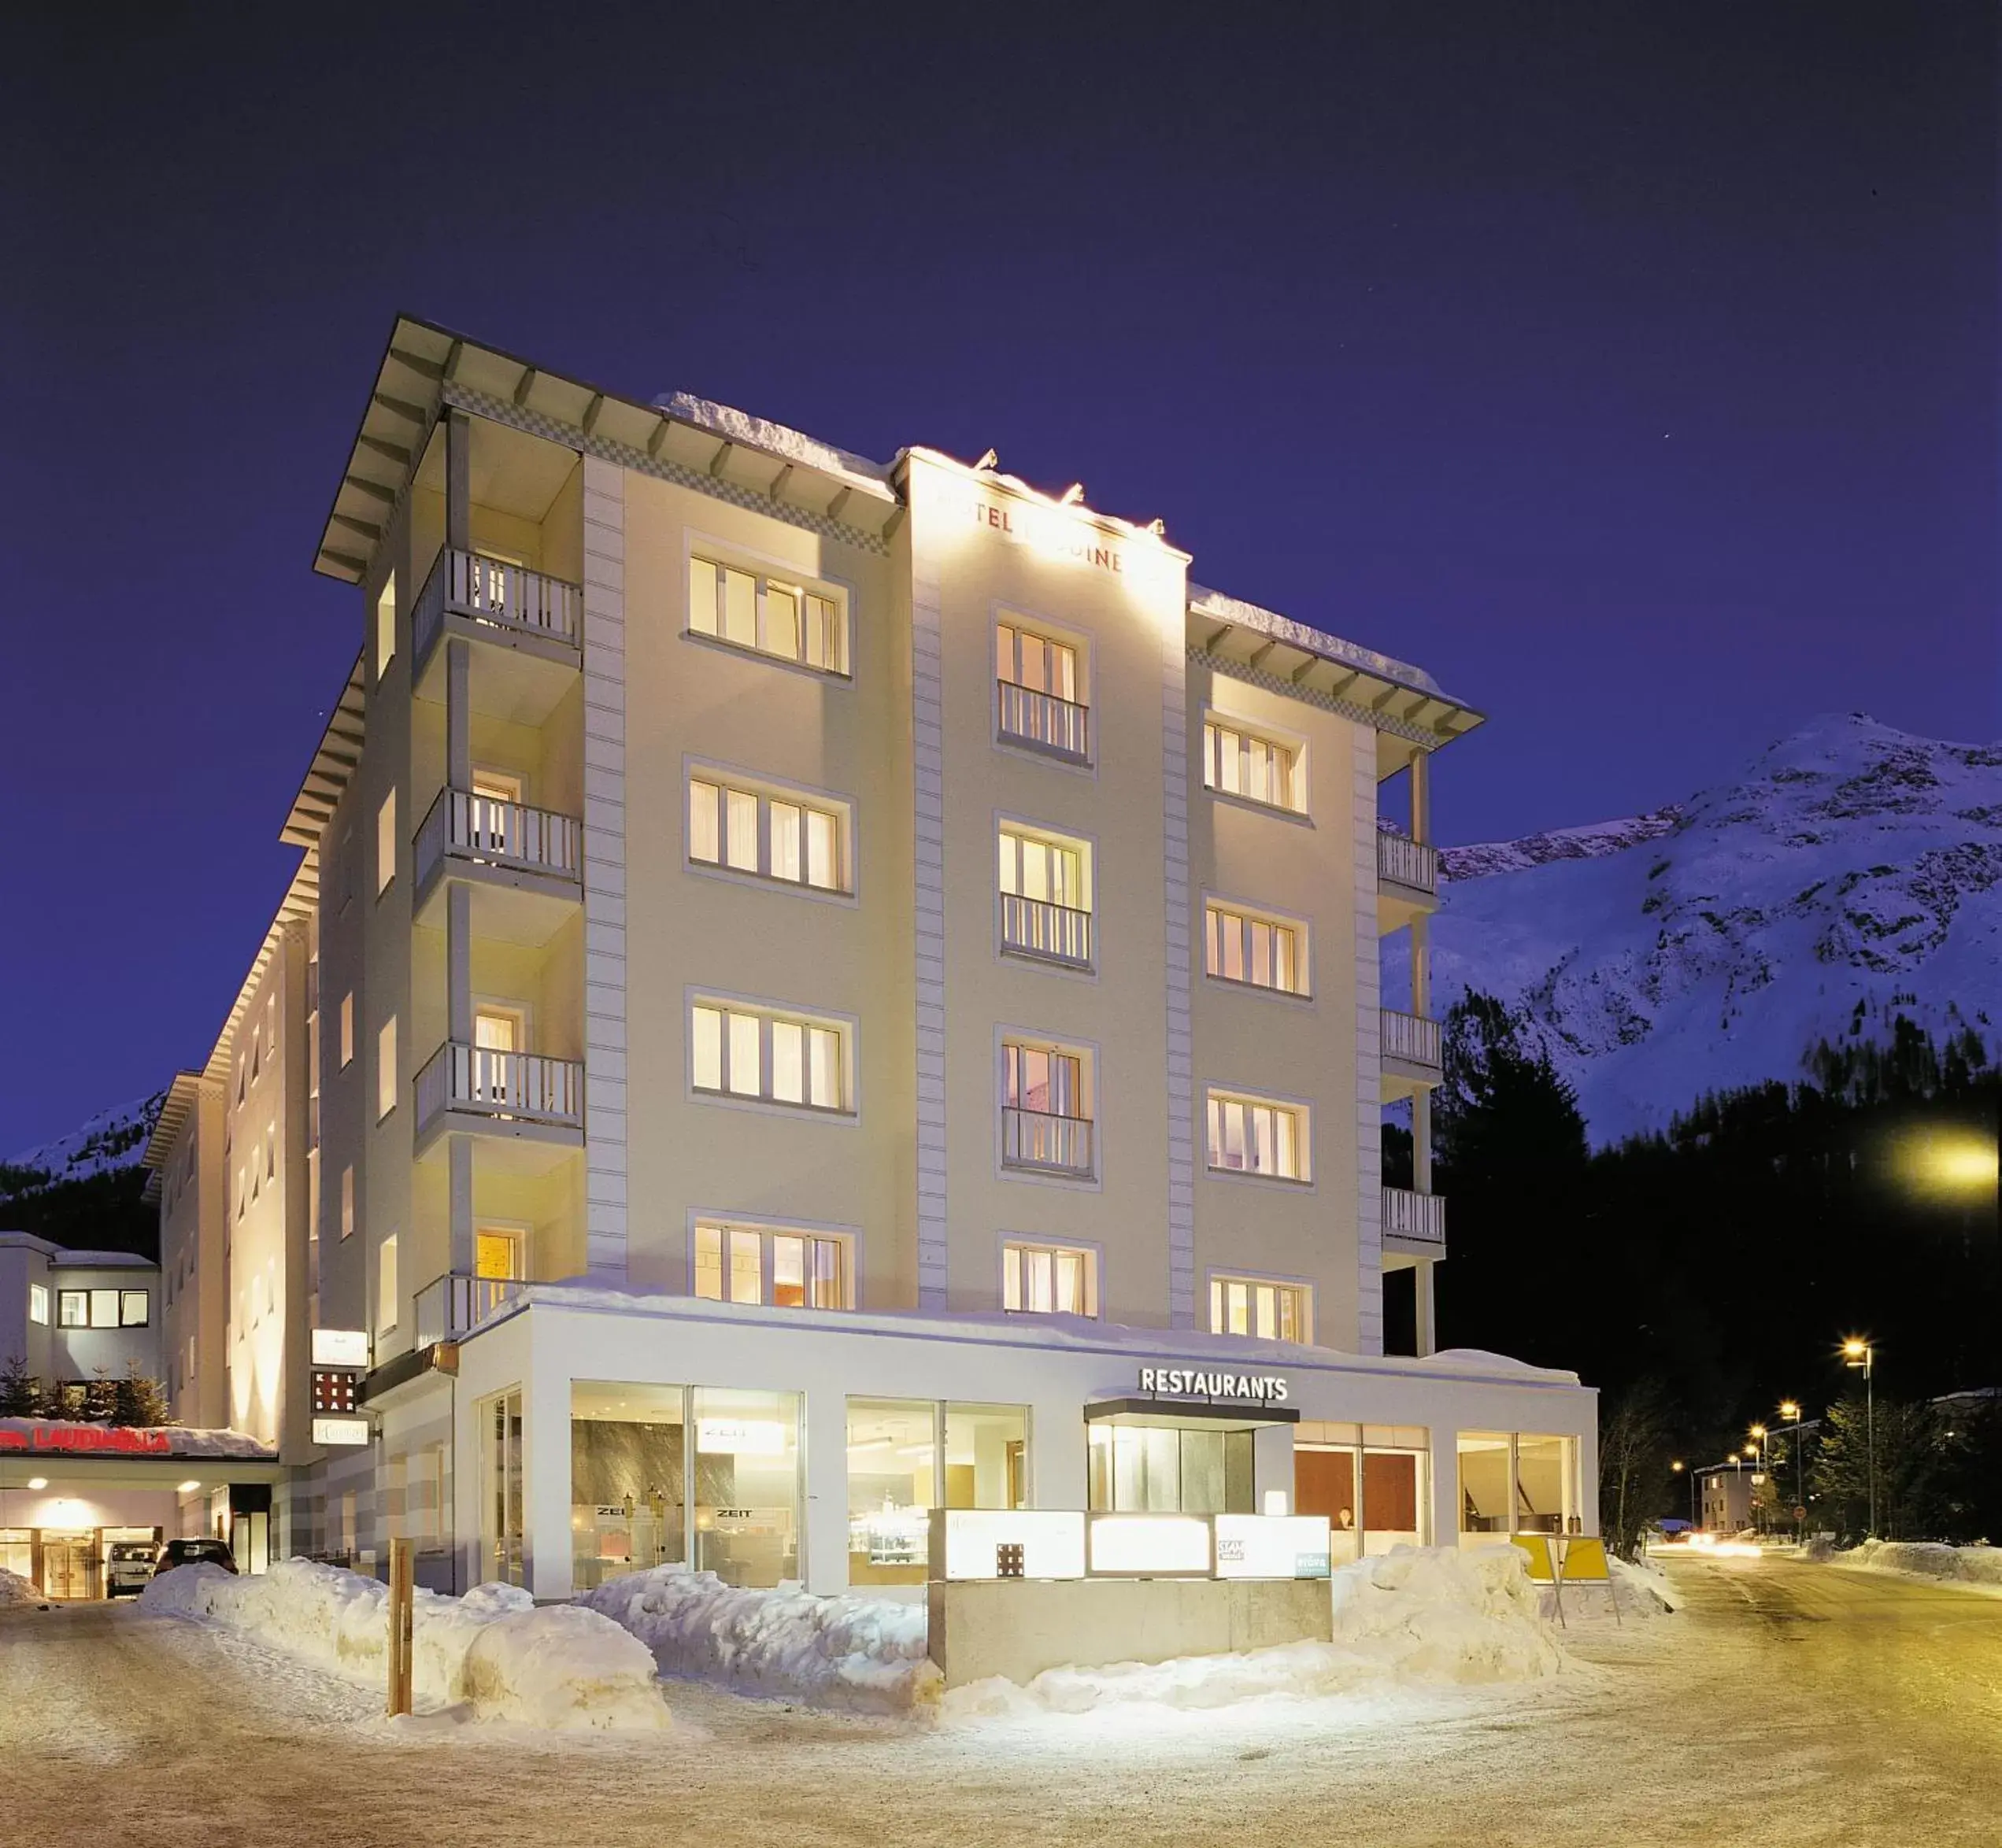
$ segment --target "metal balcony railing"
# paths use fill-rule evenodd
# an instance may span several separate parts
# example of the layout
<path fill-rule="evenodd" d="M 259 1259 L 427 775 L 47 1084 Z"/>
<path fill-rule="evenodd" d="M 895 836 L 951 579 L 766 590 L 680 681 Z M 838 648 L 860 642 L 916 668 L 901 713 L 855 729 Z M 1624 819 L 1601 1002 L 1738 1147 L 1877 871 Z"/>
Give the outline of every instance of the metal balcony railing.
<path fill-rule="evenodd" d="M 1089 912 L 1060 904 L 1005 893 L 1001 895 L 1003 946 L 1012 952 L 1086 969 L 1092 966 L 1092 915 Z"/>
<path fill-rule="evenodd" d="M 437 1278 L 417 1292 L 414 1301 L 415 1345 L 420 1348 L 441 1342 L 463 1339 L 498 1312 L 520 1286 L 516 1281 L 449 1273 Z"/>
<path fill-rule="evenodd" d="M 1431 1018 L 1386 1008 L 1380 1012 L 1382 1056 L 1436 1070 L 1441 1067 L 1442 1055 L 1440 1022 Z"/>
<path fill-rule="evenodd" d="M 1002 1162 L 1007 1166 L 1083 1175 L 1094 1173 L 1094 1126 L 1091 1120 L 1004 1105 L 1002 1111 Z"/>
<path fill-rule="evenodd" d="M 1382 1190 L 1382 1231 L 1384 1235 L 1439 1245 L 1445 1244 L 1445 1199 L 1442 1196 L 1385 1185 Z"/>
<path fill-rule="evenodd" d="M 440 553 L 413 609 L 413 652 L 420 663 L 427 658 L 450 614 L 495 629 L 578 646 L 581 632 L 582 591 L 576 585 L 476 553 L 446 549 Z"/>
<path fill-rule="evenodd" d="M 574 817 L 449 787 L 439 793 L 419 829 L 414 848 L 417 883 L 423 886 L 445 855 L 479 863 L 549 874 L 574 881 L 579 878 L 581 825 Z"/>
<path fill-rule="evenodd" d="M 445 1110 L 581 1129 L 583 1122 L 583 1067 L 580 1063 L 447 1041 L 441 1045 L 416 1076 L 416 1118 L 420 1129 Z"/>
<path fill-rule="evenodd" d="M 1089 708 L 1080 704 L 1004 679 L 998 681 L 1000 732 L 1004 738 L 1082 764 L 1090 761 Z"/>
<path fill-rule="evenodd" d="M 1378 871 L 1379 881 L 1386 881 L 1411 889 L 1435 894 L 1438 889 L 1438 850 L 1429 844 L 1418 842 L 1401 833 L 1379 829 L 1377 836 Z"/>

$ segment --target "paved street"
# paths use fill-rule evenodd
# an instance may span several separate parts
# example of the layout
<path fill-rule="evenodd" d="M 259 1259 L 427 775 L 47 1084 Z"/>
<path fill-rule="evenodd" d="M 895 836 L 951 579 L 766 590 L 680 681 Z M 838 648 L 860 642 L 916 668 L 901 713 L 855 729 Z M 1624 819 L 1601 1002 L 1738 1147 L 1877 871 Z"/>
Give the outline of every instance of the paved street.
<path fill-rule="evenodd" d="M 1600 1848 L 1608 1842 L 1993 1846 L 2002 1839 L 2002 1598 L 1789 1562 L 1723 1561 L 1675 1567 L 1690 1604 L 1682 1617 L 1572 1635 L 1584 1668 L 1549 1687 L 1429 1692 L 1180 1713 L 1149 1709 L 931 1730 L 791 1712 L 691 1688 L 672 1691 L 678 1731 L 649 1743 L 557 1739 L 432 1720 L 401 1730 L 375 1718 L 375 1696 L 212 1631 L 105 1607 L 0 1615 L 0 1795 L 7 1840 L 42 1845 L 312 1842 L 568 1848 L 643 1843 L 1001 1842 L 1293 1843 L 1327 1838 L 1461 1848 L 1471 1841 Z"/>

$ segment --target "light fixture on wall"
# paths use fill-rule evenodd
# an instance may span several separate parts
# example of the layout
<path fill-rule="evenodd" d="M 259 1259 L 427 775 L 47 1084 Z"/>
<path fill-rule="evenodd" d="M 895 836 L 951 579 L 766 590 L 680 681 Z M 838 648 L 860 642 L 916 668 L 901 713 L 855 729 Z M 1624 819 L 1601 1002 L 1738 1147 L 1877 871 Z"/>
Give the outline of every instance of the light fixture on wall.
<path fill-rule="evenodd" d="M 197 1492 L 202 1486 L 198 1480 L 189 1480 L 177 1484 L 176 1493 L 185 1496 Z"/>
<path fill-rule="evenodd" d="M 26 1485 L 30 1491 L 37 1492 L 45 1490 L 47 1486 L 47 1478 L 41 1477 L 36 1477 L 28 1479 Z"/>

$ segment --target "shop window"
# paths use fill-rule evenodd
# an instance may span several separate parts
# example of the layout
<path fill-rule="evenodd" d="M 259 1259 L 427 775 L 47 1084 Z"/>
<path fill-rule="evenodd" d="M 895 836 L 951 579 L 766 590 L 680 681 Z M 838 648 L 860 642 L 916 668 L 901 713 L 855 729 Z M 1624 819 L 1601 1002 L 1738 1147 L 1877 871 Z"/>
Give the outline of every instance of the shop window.
<path fill-rule="evenodd" d="M 1303 1285 L 1247 1277 L 1212 1277 L 1210 1288 L 1211 1332 L 1303 1343 L 1310 1340 L 1311 1291 Z"/>
<path fill-rule="evenodd" d="M 1457 1443 L 1462 1544 L 1478 1544 L 1496 1536 L 1517 1533 L 1565 1534 L 1582 1530 L 1576 1479 L 1575 1439 L 1530 1433 L 1460 1432 Z"/>
<path fill-rule="evenodd" d="M 770 1013 L 735 1003 L 699 1000 L 690 1008 L 691 1082 L 697 1091 L 838 1113 L 849 1111 L 844 1048 L 845 1029 L 832 1023 Z"/>
<path fill-rule="evenodd" d="M 1087 1248 L 1011 1240 L 1003 1244 L 1003 1307 L 1011 1312 L 1096 1316 L 1098 1312 L 1097 1254 Z"/>
<path fill-rule="evenodd" d="M 694 1294 L 709 1300 L 844 1310 L 853 1306 L 851 1242 L 846 1236 L 701 1222 L 694 1229 Z"/>
<path fill-rule="evenodd" d="M 1280 1102 L 1211 1090 L 1207 1096 L 1208 1166 L 1212 1172 L 1304 1182 L 1310 1180 L 1308 1115 L 1304 1107 Z"/>
<path fill-rule="evenodd" d="M 1094 1421 L 1087 1429 L 1090 1506 L 1094 1512 L 1255 1513 L 1253 1436 L 1251 1429 L 1192 1429 Z"/>
<path fill-rule="evenodd" d="M 699 1388 L 691 1392 L 694 1469 L 694 1565 L 732 1585 L 770 1587 L 799 1576 L 798 1517 L 799 1398 L 794 1394 Z"/>
<path fill-rule="evenodd" d="M 1023 1407 L 851 1398 L 847 1406 L 850 1585 L 920 1585 L 927 1580 L 927 1511 L 938 1507 L 1012 1509 L 1027 1506 L 1027 1411 Z"/>
<path fill-rule="evenodd" d="M 524 1584 L 525 1496 L 523 1395 L 518 1385 L 481 1401 L 478 1428 L 482 1431 L 480 1542 L 482 1577 L 487 1580 L 518 1585 Z M 346 1547 L 352 1552 L 356 1538 L 355 1514 L 349 1496 L 343 1500 L 342 1526 Z"/>
<path fill-rule="evenodd" d="M 693 634 L 828 674 L 846 675 L 849 655 L 846 613 L 839 599 L 820 590 L 698 556 L 690 557 L 688 627 Z"/>
<path fill-rule="evenodd" d="M 691 774 L 689 782 L 687 857 L 693 863 L 832 893 L 847 893 L 852 888 L 846 874 L 848 814 L 845 808 L 791 790 L 760 789 L 705 771 Z"/>
<path fill-rule="evenodd" d="M 571 1436 L 574 1589 L 581 1594 L 621 1573 L 686 1562 L 686 1392 L 684 1387 L 578 1382 L 572 1385 Z"/>
<path fill-rule="evenodd" d="M 1335 1564 L 1345 1563 L 1362 1554 L 1385 1554 L 1397 1545 L 1424 1545 L 1429 1526 L 1425 1484 L 1430 1436 L 1423 1429 L 1304 1421 L 1294 1429 L 1295 1511 L 1328 1517 Z"/>

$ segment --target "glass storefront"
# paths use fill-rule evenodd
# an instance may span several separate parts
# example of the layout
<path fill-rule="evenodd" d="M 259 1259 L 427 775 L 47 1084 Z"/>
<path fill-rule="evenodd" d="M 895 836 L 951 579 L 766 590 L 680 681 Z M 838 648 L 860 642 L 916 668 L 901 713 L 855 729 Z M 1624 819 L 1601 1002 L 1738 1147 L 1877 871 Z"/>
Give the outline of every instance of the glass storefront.
<path fill-rule="evenodd" d="M 1339 1565 L 1367 1554 L 1384 1554 L 1397 1545 L 1424 1545 L 1429 1532 L 1427 1480 L 1429 1433 L 1423 1428 L 1367 1425 L 1304 1421 L 1295 1428 L 1294 1468 L 1296 1513 L 1325 1515 L 1330 1521 L 1332 1563 Z"/>
<path fill-rule="evenodd" d="M 735 1389 L 575 1381 L 571 1390 L 572 1583 L 581 1592 L 619 1575 L 657 1565 L 690 1563 L 735 1585 L 768 1587 L 799 1576 L 799 1395 Z"/>
<path fill-rule="evenodd" d="M 487 1580 L 520 1585 L 524 1583 L 524 1423 L 522 1391 L 516 1386 L 483 1401 L 480 1409 L 482 1449 L 481 1576 Z"/>
<path fill-rule="evenodd" d="M 928 1511 L 938 1507 L 1009 1510 L 1027 1506 L 1027 1411 L 1023 1407 L 854 1398 L 847 1402 L 849 1580 L 853 1586 L 922 1585 L 927 1577 Z"/>
<path fill-rule="evenodd" d="M 1505 1432 L 1462 1432 L 1457 1440 L 1461 1545 L 1471 1547 L 1515 1533 L 1564 1534 L 1580 1532 L 1582 1525 L 1577 1498 L 1576 1440 L 1571 1437 Z"/>
<path fill-rule="evenodd" d="M 1090 1508 L 1095 1512 L 1254 1513 L 1253 1429 L 1192 1428 L 1097 1420 L 1088 1424 Z"/>

